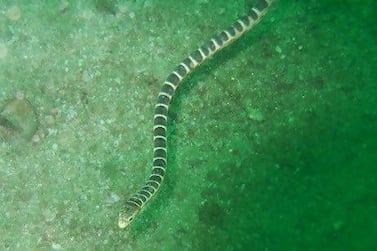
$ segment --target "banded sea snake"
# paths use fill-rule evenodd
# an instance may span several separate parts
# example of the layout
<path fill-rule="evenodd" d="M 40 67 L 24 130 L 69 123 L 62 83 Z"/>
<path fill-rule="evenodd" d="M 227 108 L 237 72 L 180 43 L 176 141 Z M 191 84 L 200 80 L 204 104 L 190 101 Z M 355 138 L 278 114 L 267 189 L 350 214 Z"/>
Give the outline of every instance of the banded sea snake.
<path fill-rule="evenodd" d="M 228 29 L 224 30 L 216 36 L 211 39 L 204 45 L 193 52 L 176 67 L 166 79 L 158 95 L 158 99 L 155 108 L 153 133 L 154 131 L 154 143 L 152 172 L 144 186 L 125 202 L 119 216 L 118 224 L 120 228 L 126 228 L 132 222 L 135 217 L 159 189 L 163 181 L 166 170 L 167 162 L 167 129 L 168 109 L 175 92 L 179 85 L 187 75 L 208 58 L 228 45 L 237 39 L 247 31 L 253 28 L 261 19 L 265 15 L 273 0 L 259 0 L 256 5 L 249 10 L 248 14 L 236 20 Z"/>

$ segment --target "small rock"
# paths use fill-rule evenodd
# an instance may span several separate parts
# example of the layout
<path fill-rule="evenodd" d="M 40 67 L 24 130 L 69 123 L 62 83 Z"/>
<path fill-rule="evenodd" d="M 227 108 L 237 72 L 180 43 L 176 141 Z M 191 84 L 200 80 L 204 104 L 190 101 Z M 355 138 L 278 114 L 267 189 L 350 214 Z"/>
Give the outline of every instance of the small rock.
<path fill-rule="evenodd" d="M 9 19 L 13 21 L 16 21 L 20 19 L 22 14 L 21 11 L 19 7 L 15 5 L 15 6 L 10 7 L 7 11 L 6 14 Z"/>
<path fill-rule="evenodd" d="M 36 113 L 34 108 L 30 102 L 22 95 L 17 95 L 17 97 L 9 101 L 5 105 L 1 110 L 0 115 L 0 139 L 11 140 L 20 138 L 26 140 L 30 140 L 35 133 L 38 127 L 38 122 Z"/>
<path fill-rule="evenodd" d="M 259 109 L 249 108 L 248 110 L 249 114 L 249 118 L 258 122 L 260 122 L 264 121 L 264 116 L 262 112 L 263 111 L 257 110 Z"/>
<path fill-rule="evenodd" d="M 8 50 L 5 44 L 4 43 L 0 43 L 0 59 L 4 59 L 6 58 L 8 54 Z"/>

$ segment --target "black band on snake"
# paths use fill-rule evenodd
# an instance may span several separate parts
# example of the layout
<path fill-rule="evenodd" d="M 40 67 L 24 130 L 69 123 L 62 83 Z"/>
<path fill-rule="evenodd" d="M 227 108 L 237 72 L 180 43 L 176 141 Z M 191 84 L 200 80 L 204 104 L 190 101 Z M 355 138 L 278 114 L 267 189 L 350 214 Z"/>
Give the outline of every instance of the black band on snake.
<path fill-rule="evenodd" d="M 159 189 L 163 181 L 165 175 L 167 163 L 167 129 L 168 109 L 175 92 L 182 81 L 185 77 L 208 58 L 228 45 L 237 39 L 247 31 L 253 28 L 261 19 L 265 15 L 273 0 L 259 0 L 256 5 L 249 10 L 248 14 L 236 20 L 230 27 L 211 39 L 202 46 L 193 52 L 177 66 L 167 78 L 164 83 L 159 93 L 154 115 L 154 125 L 153 129 L 154 133 L 153 165 L 151 174 L 143 187 L 130 198 L 126 200 L 122 209 L 119 215 L 119 219 L 118 224 L 120 228 L 126 228 L 140 211 L 154 195 Z"/>

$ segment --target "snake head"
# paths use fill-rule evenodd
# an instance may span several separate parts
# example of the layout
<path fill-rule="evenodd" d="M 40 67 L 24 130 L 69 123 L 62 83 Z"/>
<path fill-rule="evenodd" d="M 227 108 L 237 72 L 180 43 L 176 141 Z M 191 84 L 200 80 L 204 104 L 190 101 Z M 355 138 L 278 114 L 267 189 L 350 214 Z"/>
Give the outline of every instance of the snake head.
<path fill-rule="evenodd" d="M 123 229 L 127 227 L 133 220 L 138 213 L 139 213 L 140 209 L 141 208 L 136 205 L 132 204 L 126 202 L 124 206 L 119 214 L 118 224 L 119 228 Z"/>

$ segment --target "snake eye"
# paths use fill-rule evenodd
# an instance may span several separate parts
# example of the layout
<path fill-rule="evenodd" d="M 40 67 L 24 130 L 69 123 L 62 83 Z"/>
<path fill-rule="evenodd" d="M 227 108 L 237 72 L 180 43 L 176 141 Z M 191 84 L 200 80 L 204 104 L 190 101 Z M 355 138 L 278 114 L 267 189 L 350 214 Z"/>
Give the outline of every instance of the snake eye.
<path fill-rule="evenodd" d="M 129 217 L 128 220 L 130 223 L 133 219 L 133 217 Z"/>

